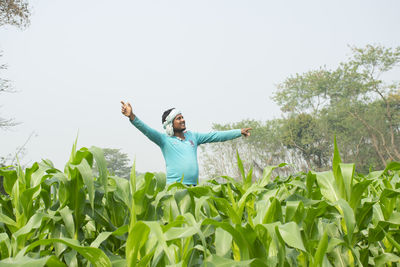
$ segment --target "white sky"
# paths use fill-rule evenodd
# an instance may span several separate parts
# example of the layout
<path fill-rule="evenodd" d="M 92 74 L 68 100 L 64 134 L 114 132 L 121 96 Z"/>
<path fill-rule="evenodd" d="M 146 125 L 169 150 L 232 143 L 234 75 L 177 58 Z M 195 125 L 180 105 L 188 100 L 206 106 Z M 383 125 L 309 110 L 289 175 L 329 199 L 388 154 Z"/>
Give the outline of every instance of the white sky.
<path fill-rule="evenodd" d="M 131 1 L 125 0 L 101 1 L 97 0 L 41 1 L 30 1 L 33 8 L 30 27 L 23 31 L 11 26 L 0 27 L 0 48 L 3 52 L 0 62 L 8 64 L 8 70 L 0 72 L 3 78 L 11 79 L 18 93 L 0 95 L 0 116 L 14 118 L 22 124 L 9 131 L 0 131 L 0 155 L 15 153 L 17 147 L 23 144 L 32 131 L 38 134 L 27 143 L 27 154 L 22 161 L 30 164 L 43 158 L 51 159 L 60 170 L 68 160 L 72 145 L 79 129 L 78 147 L 95 145 L 101 147 L 120 148 L 132 158 L 136 157 L 137 171 L 165 171 L 164 161 L 160 150 L 128 122 L 120 113 L 120 100 L 131 101 L 137 116 L 156 129 L 162 131 L 161 113 L 172 106 L 182 109 L 189 130 L 205 132 L 210 131 L 212 123 L 236 122 L 245 119 L 269 120 L 280 116 L 279 108 L 270 99 L 278 84 L 291 75 L 308 71 L 323 66 L 334 67 L 351 53 L 348 45 L 380 44 L 389 47 L 400 46 L 400 1 L 373 0 L 299 1 L 237 1 L 231 0 L 187 1 Z"/>

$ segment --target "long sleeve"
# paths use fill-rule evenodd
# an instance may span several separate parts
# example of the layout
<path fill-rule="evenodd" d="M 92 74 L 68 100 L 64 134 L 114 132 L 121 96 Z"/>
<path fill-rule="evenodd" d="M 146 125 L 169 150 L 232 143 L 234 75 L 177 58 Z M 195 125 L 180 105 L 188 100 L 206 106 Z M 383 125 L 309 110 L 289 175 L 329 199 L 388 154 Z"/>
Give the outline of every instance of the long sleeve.
<path fill-rule="evenodd" d="M 146 136 L 153 142 L 157 144 L 161 148 L 164 142 L 164 135 L 166 134 L 163 134 L 155 130 L 147 125 L 136 116 L 135 117 L 133 121 L 130 121 L 134 126 Z"/>
<path fill-rule="evenodd" d="M 241 135 L 241 131 L 240 129 L 236 129 L 234 130 L 222 131 L 218 131 L 207 133 L 194 133 L 196 137 L 198 145 L 206 143 L 217 142 L 221 142 L 234 139 L 240 137 Z"/>

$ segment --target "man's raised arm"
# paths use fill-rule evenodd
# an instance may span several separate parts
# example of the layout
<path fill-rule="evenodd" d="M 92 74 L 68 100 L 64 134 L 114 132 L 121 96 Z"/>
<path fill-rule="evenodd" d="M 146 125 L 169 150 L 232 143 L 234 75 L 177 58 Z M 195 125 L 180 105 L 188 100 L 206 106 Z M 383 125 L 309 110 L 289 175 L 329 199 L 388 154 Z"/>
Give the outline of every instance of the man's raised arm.
<path fill-rule="evenodd" d="M 121 110 L 122 114 L 128 117 L 132 121 L 134 120 L 135 116 L 132 111 L 132 108 L 129 102 L 128 102 L 125 104 L 122 100 L 121 102 L 122 105 Z"/>
<path fill-rule="evenodd" d="M 121 110 L 122 114 L 129 118 L 131 123 L 146 136 L 152 141 L 161 147 L 163 144 L 163 135 L 159 132 L 148 126 L 143 122 L 136 116 L 134 114 L 132 111 L 132 108 L 129 102 L 125 104 L 122 100 L 121 102 L 122 105 Z"/>

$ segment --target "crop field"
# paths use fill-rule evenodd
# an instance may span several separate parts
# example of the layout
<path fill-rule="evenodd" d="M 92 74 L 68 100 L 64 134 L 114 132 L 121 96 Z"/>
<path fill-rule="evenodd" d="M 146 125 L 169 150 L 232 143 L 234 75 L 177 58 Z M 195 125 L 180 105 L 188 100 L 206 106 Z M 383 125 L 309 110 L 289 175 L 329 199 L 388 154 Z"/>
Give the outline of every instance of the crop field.
<path fill-rule="evenodd" d="M 166 186 L 164 175 L 149 173 L 137 176 L 133 166 L 130 180 L 108 175 L 102 150 L 96 147 L 76 149 L 74 144 L 70 159 L 63 170 L 55 169 L 50 161 L 43 161 L 23 170 L 20 166 L 0 169 L 0 175 L 4 177 L 3 186 L 6 193 L 0 196 L 0 266 L 273 266 L 400 266 L 400 163 L 392 162 L 384 170 L 372 171 L 366 175 L 356 174 L 354 164 L 342 163 L 336 145 L 331 171 L 299 173 L 286 177 L 275 177 L 273 170 L 284 165 L 267 167 L 261 177 L 253 177 L 251 170 L 245 170 L 238 155 L 238 165 L 242 178 L 223 177 L 208 181 L 195 187 L 188 187 L 179 183 Z M 95 161 L 98 169 L 95 173 L 92 167 Z"/>

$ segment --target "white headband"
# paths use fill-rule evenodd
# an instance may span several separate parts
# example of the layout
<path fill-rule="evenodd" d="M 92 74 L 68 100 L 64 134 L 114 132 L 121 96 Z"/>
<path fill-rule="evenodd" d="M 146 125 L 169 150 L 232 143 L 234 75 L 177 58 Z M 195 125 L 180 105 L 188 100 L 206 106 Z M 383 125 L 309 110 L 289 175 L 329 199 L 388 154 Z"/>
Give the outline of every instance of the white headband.
<path fill-rule="evenodd" d="M 173 122 L 176 116 L 182 113 L 179 110 L 175 109 L 173 109 L 167 117 L 164 123 L 163 122 L 163 127 L 166 131 L 166 132 L 169 136 L 173 136 L 174 135 L 173 126 Z"/>

